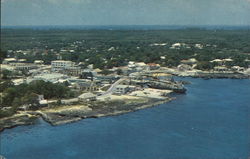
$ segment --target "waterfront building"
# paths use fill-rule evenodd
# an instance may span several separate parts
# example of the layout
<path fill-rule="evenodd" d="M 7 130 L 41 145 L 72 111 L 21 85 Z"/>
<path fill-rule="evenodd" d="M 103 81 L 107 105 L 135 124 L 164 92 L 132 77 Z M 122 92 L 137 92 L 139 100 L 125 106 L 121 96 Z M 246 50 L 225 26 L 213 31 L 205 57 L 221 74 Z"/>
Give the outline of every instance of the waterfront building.
<path fill-rule="evenodd" d="M 231 70 L 234 71 L 242 72 L 246 69 L 243 67 L 238 66 L 235 66 L 231 67 Z"/>
<path fill-rule="evenodd" d="M 223 66 L 216 66 L 215 68 L 214 66 L 214 71 L 222 72 L 229 71 L 229 69 L 227 67 Z"/>

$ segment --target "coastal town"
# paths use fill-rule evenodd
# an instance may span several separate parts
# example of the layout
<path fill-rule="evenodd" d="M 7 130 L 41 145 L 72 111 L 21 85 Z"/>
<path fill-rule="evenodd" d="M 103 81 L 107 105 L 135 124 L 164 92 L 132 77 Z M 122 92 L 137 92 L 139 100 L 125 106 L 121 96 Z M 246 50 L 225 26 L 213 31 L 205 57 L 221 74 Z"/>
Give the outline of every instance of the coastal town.
<path fill-rule="evenodd" d="M 0 159 L 250 159 L 250 0 L 0 0 L 1 15 L 0 50 Z"/>
<path fill-rule="evenodd" d="M 180 61 L 182 63 L 175 68 L 161 67 L 160 64 L 129 61 L 127 66 L 119 67 L 115 67 L 107 70 L 108 73 L 103 74 L 102 70 L 93 68 L 93 65 L 89 65 L 85 68 L 81 67 L 81 63 L 76 63 L 71 61 L 59 60 L 51 61 L 51 65 L 47 65 L 41 60 L 36 60 L 32 63 L 26 62 L 27 59 L 5 58 L 1 65 L 1 70 L 11 72 L 11 81 L 15 86 L 33 83 L 37 81 L 41 81 L 65 84 L 71 91 L 75 92 L 74 97 L 70 98 L 57 98 L 48 99 L 44 98 L 44 94 L 36 94 L 33 103 L 25 104 L 18 106 L 17 111 L 14 115 L 0 119 L 1 129 L 20 125 L 33 123 L 36 118 L 40 116 L 53 125 L 61 124 L 79 120 L 83 118 L 92 117 L 96 117 L 119 114 L 147 107 L 172 100 L 171 93 L 186 93 L 184 85 L 186 81 L 175 81 L 173 76 L 186 76 L 208 78 L 218 77 L 225 78 L 250 78 L 250 68 L 246 68 L 235 66 L 228 68 L 223 65 L 226 61 L 231 63 L 232 59 L 215 59 L 210 62 L 219 64 L 210 71 L 205 71 L 193 69 L 197 62 L 194 58 Z M 12 108 L 13 107 L 1 107 L 2 112 Z M 1 96 L 4 97 L 5 93 L 1 93 Z M 34 104 L 36 107 L 34 111 Z"/>
<path fill-rule="evenodd" d="M 239 50 L 233 48 L 221 49 L 219 44 L 208 43 L 182 42 L 168 40 L 167 42 L 160 42 L 161 36 L 157 41 L 153 40 L 146 42 L 142 42 L 144 37 L 141 37 L 141 32 L 130 33 L 117 31 L 109 32 L 109 36 L 105 37 L 106 31 L 97 35 L 92 31 L 82 31 L 81 34 L 90 36 L 93 40 L 73 40 L 60 43 L 61 39 L 56 36 L 50 44 L 48 39 L 35 39 L 36 35 L 40 35 L 40 31 L 36 31 L 30 43 L 26 38 L 19 48 L 18 36 L 14 36 L 15 45 L 10 45 L 12 38 L 6 38 L 3 47 L 7 51 L 1 51 L 1 79 L 0 87 L 1 91 L 0 124 L 0 129 L 15 127 L 15 126 L 35 123 L 37 118 L 41 118 L 53 125 L 58 125 L 80 120 L 86 118 L 91 118 L 125 113 L 157 105 L 168 102 L 176 98 L 175 94 L 184 94 L 188 91 L 184 86 L 190 82 L 181 80 L 177 77 L 187 77 L 202 78 L 206 80 L 213 78 L 225 78 L 246 79 L 250 79 L 250 53 L 239 53 Z M 131 38 L 138 38 L 133 34 L 137 34 L 141 38 L 132 44 L 130 41 L 109 41 L 120 34 L 125 35 Z M 59 31 L 58 36 L 69 36 L 63 32 Z M 12 37 L 7 29 L 6 36 Z M 152 32 L 160 36 L 161 32 Z M 247 50 L 248 46 L 240 48 Z M 72 32 L 74 37 L 79 35 Z M 162 32 L 166 35 L 170 32 Z M 54 33 L 52 30 L 47 33 Z M 205 30 L 202 34 L 207 34 Z M 180 33 L 176 31 L 176 36 Z"/>

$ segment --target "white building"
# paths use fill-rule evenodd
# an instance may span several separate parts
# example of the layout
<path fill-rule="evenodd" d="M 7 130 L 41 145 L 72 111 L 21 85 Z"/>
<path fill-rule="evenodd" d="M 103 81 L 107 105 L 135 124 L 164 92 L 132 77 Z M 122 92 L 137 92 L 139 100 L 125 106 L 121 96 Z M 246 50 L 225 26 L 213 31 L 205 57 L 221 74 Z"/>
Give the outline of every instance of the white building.
<path fill-rule="evenodd" d="M 5 58 L 2 63 L 5 64 L 14 63 L 12 62 L 17 62 L 17 59 L 13 58 Z"/>
<path fill-rule="evenodd" d="M 51 63 L 51 70 L 54 72 L 60 71 L 61 70 L 65 70 L 63 69 L 75 66 L 75 63 L 71 61 L 57 60 L 53 61 Z"/>
<path fill-rule="evenodd" d="M 10 66 L 13 66 L 15 70 L 22 71 L 26 70 L 27 71 L 33 69 L 37 69 L 37 66 L 35 64 L 29 63 L 10 63 Z"/>
<path fill-rule="evenodd" d="M 44 74 L 39 74 L 32 77 L 27 78 L 27 83 L 29 83 L 33 81 L 39 80 L 43 80 L 43 81 L 55 83 L 59 82 L 59 80 L 66 79 L 68 78 L 68 76 L 58 73 L 42 73 Z"/>
<path fill-rule="evenodd" d="M 127 85 L 117 85 L 115 88 L 115 93 L 118 94 L 125 94 L 131 91 L 134 91 L 136 87 L 135 86 Z"/>
<path fill-rule="evenodd" d="M 36 60 L 35 59 L 34 64 L 44 64 L 44 61 L 42 60 Z"/>

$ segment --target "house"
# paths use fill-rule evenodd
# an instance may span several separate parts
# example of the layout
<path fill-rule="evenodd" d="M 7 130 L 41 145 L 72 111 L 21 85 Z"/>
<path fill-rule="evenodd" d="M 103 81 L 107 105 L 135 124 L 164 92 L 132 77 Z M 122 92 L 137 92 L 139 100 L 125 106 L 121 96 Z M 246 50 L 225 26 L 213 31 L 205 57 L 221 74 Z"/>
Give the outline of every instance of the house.
<path fill-rule="evenodd" d="M 237 71 L 242 72 L 246 69 L 243 67 L 238 66 L 235 66 L 231 67 L 232 72 L 233 71 Z"/>
<path fill-rule="evenodd" d="M 220 65 L 224 64 L 223 63 L 223 60 L 219 59 L 215 59 L 209 62 L 214 63 L 216 63 Z"/>
<path fill-rule="evenodd" d="M 42 60 L 35 60 L 34 63 L 35 64 L 39 65 L 44 64 L 44 61 Z"/>
<path fill-rule="evenodd" d="M 75 86 L 78 90 L 82 91 L 91 92 L 99 90 L 98 89 L 98 85 L 97 87 L 96 83 L 92 82 L 79 82 L 75 84 Z"/>
<path fill-rule="evenodd" d="M 147 66 L 148 64 L 149 70 L 155 70 L 160 68 L 160 65 L 158 64 L 152 63 L 148 63 Z"/>
<path fill-rule="evenodd" d="M 177 69 L 180 71 L 187 71 L 192 70 L 192 67 L 189 65 L 185 64 L 181 64 L 177 66 Z"/>
<path fill-rule="evenodd" d="M 21 63 L 26 63 L 27 61 L 27 59 L 18 59 L 18 62 Z"/>
<path fill-rule="evenodd" d="M 84 93 L 79 96 L 78 97 L 79 101 L 95 101 L 96 99 L 96 95 L 95 95 L 92 93 Z"/>
<path fill-rule="evenodd" d="M 191 58 L 187 60 L 181 60 L 182 65 L 183 64 L 192 65 L 197 63 L 197 60 L 195 58 Z"/>
<path fill-rule="evenodd" d="M 40 106 L 44 107 L 48 106 L 48 101 L 44 99 L 42 100 L 40 100 L 39 103 Z"/>
<path fill-rule="evenodd" d="M 227 67 L 223 66 L 216 66 L 215 68 L 214 66 L 214 71 L 222 72 L 227 71 L 229 71 Z"/>

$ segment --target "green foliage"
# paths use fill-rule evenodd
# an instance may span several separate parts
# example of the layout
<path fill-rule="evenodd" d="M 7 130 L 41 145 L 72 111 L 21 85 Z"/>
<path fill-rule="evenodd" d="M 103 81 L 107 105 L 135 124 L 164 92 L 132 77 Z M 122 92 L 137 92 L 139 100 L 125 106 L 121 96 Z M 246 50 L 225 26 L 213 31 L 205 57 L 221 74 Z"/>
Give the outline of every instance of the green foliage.
<path fill-rule="evenodd" d="M 4 80 L 0 82 L 0 92 L 2 92 L 6 89 L 13 86 L 14 85 L 12 81 L 10 80 Z"/>
<path fill-rule="evenodd" d="M 90 64 L 94 64 L 94 68 L 107 69 L 117 66 L 122 66 L 126 65 L 128 61 L 142 61 L 146 63 L 158 63 L 164 66 L 177 66 L 182 59 L 195 58 L 199 61 L 205 61 L 207 62 L 217 58 L 233 58 L 234 61 L 227 65 L 237 65 L 246 67 L 250 64 L 246 62 L 242 59 L 250 58 L 250 30 L 207 30 L 197 29 L 175 30 L 142 30 L 132 31 L 116 30 L 112 31 L 104 30 L 43 30 L 21 29 L 2 29 L 2 40 L 1 42 L 3 50 L 24 50 L 29 49 L 30 53 L 26 54 L 16 53 L 11 54 L 7 53 L 13 57 L 25 58 L 32 62 L 37 59 L 44 60 L 46 64 L 50 64 L 51 61 L 56 59 L 59 53 L 63 60 L 71 60 L 77 62 L 84 62 L 84 66 Z M 175 43 L 184 43 L 190 46 L 190 48 L 180 47 L 180 49 L 173 49 L 169 48 Z M 68 51 L 60 52 L 61 49 L 67 50 L 74 49 L 74 54 Z M 154 46 L 155 43 L 167 43 L 163 46 Z M 195 44 L 200 44 L 204 47 L 201 49 L 195 47 Z M 166 56 L 165 60 L 160 59 L 161 56 Z"/>
<path fill-rule="evenodd" d="M 200 61 L 202 62 L 198 62 L 196 68 L 196 69 L 203 70 L 209 70 L 213 69 L 214 65 L 215 64 L 205 61 Z"/>
<path fill-rule="evenodd" d="M 6 81 L 4 82 L 9 84 L 9 87 L 5 87 L 5 89 L 1 84 L 1 86 L 3 90 L 3 94 L 1 100 L 1 107 L 5 107 L 10 106 L 12 107 L 11 111 L 16 111 L 18 107 L 19 107 L 25 104 L 32 105 L 34 110 L 37 109 L 38 101 L 38 94 L 43 95 L 47 99 L 55 98 L 57 99 L 73 97 L 75 94 L 68 88 L 63 84 L 54 84 L 50 82 L 40 81 L 35 81 L 29 84 L 23 84 L 16 86 L 9 82 L 10 81 Z M 1 113 L 8 114 L 7 112 L 3 112 Z"/>
<path fill-rule="evenodd" d="M 11 71 L 7 70 L 1 70 L 2 78 L 3 79 L 9 79 L 11 77 L 12 73 Z"/>
<path fill-rule="evenodd" d="M 1 48 L 0 50 L 0 63 L 1 65 L 4 58 L 5 58 L 7 53 L 5 52 L 7 51 L 3 51 Z"/>
<path fill-rule="evenodd" d="M 104 75 L 107 75 L 113 73 L 113 72 L 106 69 L 101 72 L 100 73 Z"/>
<path fill-rule="evenodd" d="M 0 118 L 7 117 L 15 114 L 15 110 L 12 108 L 9 110 L 0 110 Z"/>
<path fill-rule="evenodd" d="M 116 71 L 118 75 L 122 75 L 122 73 L 123 73 L 121 69 L 119 69 Z"/>

